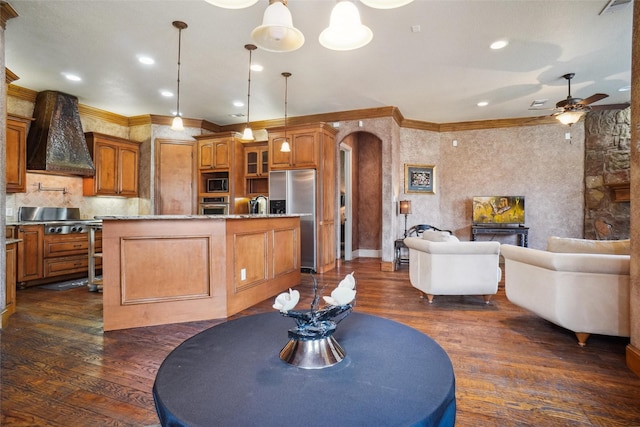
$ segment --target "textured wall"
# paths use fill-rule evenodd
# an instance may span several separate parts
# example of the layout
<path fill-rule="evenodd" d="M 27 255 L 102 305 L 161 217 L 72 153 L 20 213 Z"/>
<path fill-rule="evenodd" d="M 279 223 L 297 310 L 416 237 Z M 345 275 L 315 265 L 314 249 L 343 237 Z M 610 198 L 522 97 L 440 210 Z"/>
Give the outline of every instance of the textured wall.
<path fill-rule="evenodd" d="M 355 249 L 364 249 L 377 250 L 381 249 L 382 221 L 382 172 L 381 140 L 369 133 L 360 132 L 356 133 L 358 148 L 356 160 L 358 164 L 357 179 L 355 183 L 358 187 L 358 213 L 357 217 L 359 234 Z"/>
<path fill-rule="evenodd" d="M 585 213 L 584 234 L 585 238 L 596 239 L 625 239 L 629 237 L 630 229 L 630 202 L 613 202 L 613 192 L 606 184 L 630 183 L 630 143 L 631 139 L 630 107 L 623 110 L 610 110 L 594 111 L 587 114 L 585 121 Z"/>

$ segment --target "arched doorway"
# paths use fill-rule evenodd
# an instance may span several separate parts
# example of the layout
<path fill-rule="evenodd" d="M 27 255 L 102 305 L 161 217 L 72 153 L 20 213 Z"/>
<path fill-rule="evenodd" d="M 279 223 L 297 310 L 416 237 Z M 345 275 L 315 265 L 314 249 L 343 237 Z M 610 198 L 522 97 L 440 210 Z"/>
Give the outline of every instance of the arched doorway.
<path fill-rule="evenodd" d="M 368 132 L 359 131 L 347 135 L 340 143 L 339 183 L 340 201 L 340 237 L 338 241 L 338 248 L 341 259 L 348 260 L 359 257 L 382 257 L 382 141 L 375 135 Z"/>

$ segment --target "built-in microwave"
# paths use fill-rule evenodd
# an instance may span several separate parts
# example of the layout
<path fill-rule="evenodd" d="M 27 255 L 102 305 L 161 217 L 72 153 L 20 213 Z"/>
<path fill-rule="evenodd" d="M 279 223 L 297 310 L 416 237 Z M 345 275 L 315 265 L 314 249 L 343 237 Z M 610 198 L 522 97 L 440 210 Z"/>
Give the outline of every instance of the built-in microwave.
<path fill-rule="evenodd" d="M 200 199 L 199 208 L 199 215 L 227 215 L 229 212 L 229 204 L 228 197 L 224 196 L 219 197 L 204 197 Z"/>
<path fill-rule="evenodd" d="M 206 191 L 207 193 L 222 192 L 229 192 L 229 182 L 228 178 L 211 178 L 207 180 L 207 186 Z"/>

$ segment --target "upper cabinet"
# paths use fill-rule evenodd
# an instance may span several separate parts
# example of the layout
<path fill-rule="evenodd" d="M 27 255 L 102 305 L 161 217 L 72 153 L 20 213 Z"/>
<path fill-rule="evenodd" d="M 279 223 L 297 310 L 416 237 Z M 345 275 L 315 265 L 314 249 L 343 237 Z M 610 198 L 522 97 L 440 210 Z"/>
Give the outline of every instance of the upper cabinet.
<path fill-rule="evenodd" d="M 320 153 L 320 142 L 323 136 L 323 131 L 321 127 L 310 127 L 308 124 L 294 127 L 288 127 L 286 135 L 290 145 L 291 152 L 282 152 L 281 148 L 285 138 L 284 128 L 279 128 L 269 132 L 269 165 L 272 170 L 285 169 L 318 168 Z"/>
<path fill-rule="evenodd" d="M 249 144 L 244 147 L 244 167 L 245 189 L 244 196 L 251 197 L 258 195 L 268 195 L 269 165 L 269 153 L 268 144 L 266 143 Z"/>
<path fill-rule="evenodd" d="M 6 192 L 11 193 L 26 192 L 26 148 L 27 124 L 31 119 L 10 115 L 8 115 L 6 126 Z"/>
<path fill-rule="evenodd" d="M 201 139 L 198 143 L 198 161 L 199 169 L 204 170 L 229 170 L 231 163 L 231 152 L 233 145 L 233 137 L 212 138 L 210 139 Z"/>
<path fill-rule="evenodd" d="M 85 134 L 87 144 L 95 166 L 95 177 L 83 177 L 83 192 L 85 196 L 94 196 L 98 195 L 107 196 L 138 197 L 138 177 L 139 149 L 140 143 L 112 136 L 90 132 Z"/>

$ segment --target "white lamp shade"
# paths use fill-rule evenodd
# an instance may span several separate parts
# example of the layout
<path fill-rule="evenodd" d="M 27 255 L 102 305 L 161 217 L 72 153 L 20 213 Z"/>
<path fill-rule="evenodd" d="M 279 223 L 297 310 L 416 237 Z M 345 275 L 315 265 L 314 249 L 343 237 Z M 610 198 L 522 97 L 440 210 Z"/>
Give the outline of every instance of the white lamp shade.
<path fill-rule="evenodd" d="M 281 1 L 276 1 L 267 7 L 264 14 L 262 25 L 255 28 L 251 34 L 251 38 L 257 46 L 267 51 L 276 52 L 288 52 L 293 51 L 299 48 L 304 44 L 305 38 L 301 31 L 293 27 L 292 18 L 290 11 Z"/>
<path fill-rule="evenodd" d="M 282 144 L 280 150 L 282 152 L 291 152 L 291 150 L 289 142 L 286 139 Z"/>
<path fill-rule="evenodd" d="M 391 9 L 403 6 L 409 4 L 414 0 L 359 0 L 365 5 L 373 8 L 382 9 Z"/>
<path fill-rule="evenodd" d="M 586 113 L 582 111 L 566 111 L 556 116 L 556 119 L 560 121 L 562 124 L 571 126 L 573 124 L 579 121 L 581 117 Z"/>
<path fill-rule="evenodd" d="M 373 39 L 373 33 L 369 28 L 361 23 L 360 15 L 355 5 L 349 1 L 340 1 L 333 9 L 331 14 L 329 27 L 322 31 L 319 37 L 319 42 L 325 47 L 329 49 L 343 51 L 357 49 L 366 45 Z"/>
<path fill-rule="evenodd" d="M 259 0 L 204 0 L 215 6 L 228 9 L 240 9 L 244 8 L 249 7 L 255 4 Z"/>
<path fill-rule="evenodd" d="M 249 141 L 253 141 L 254 139 L 253 133 L 251 127 L 247 126 L 244 131 L 242 136 L 242 140 Z"/>
<path fill-rule="evenodd" d="M 175 116 L 173 119 L 171 127 L 172 130 L 176 130 L 180 131 L 184 130 L 183 121 L 181 117 L 179 116 Z"/>

